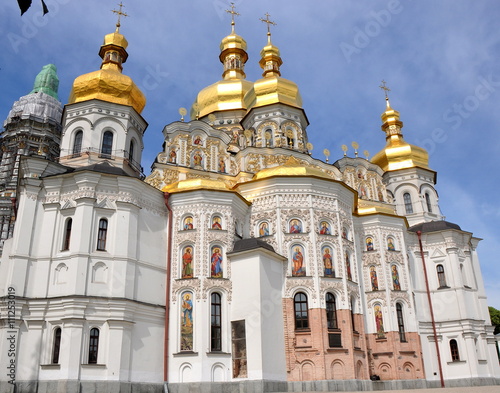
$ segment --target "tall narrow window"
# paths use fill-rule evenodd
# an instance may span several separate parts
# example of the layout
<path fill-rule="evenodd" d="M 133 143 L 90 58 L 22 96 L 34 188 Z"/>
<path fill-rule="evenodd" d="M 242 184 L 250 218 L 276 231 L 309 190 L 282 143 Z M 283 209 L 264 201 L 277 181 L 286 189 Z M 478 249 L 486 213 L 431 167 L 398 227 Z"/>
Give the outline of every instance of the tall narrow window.
<path fill-rule="evenodd" d="M 61 339 L 61 328 L 57 327 L 54 331 L 53 351 L 52 352 L 52 364 L 58 364 L 59 362 L 60 345 Z"/>
<path fill-rule="evenodd" d="M 397 319 L 398 323 L 398 327 L 400 342 L 406 342 L 405 331 L 402 307 L 400 303 L 397 303 L 396 305 Z"/>
<path fill-rule="evenodd" d="M 432 207 L 429 193 L 426 192 L 425 194 L 425 198 L 427 207 L 427 211 L 430 213 L 432 213 Z"/>
<path fill-rule="evenodd" d="M 83 131 L 79 130 L 75 135 L 72 154 L 77 155 L 81 153 L 82 142 L 83 136 Z"/>
<path fill-rule="evenodd" d="M 63 246 L 62 250 L 69 250 L 71 236 L 72 226 L 72 220 L 70 217 L 68 220 L 67 218 L 66 224 L 64 237 Z"/>
<path fill-rule="evenodd" d="M 403 197 L 404 201 L 405 208 L 406 214 L 412 214 L 413 212 L 413 208 L 411 199 L 411 195 L 408 193 L 404 193 Z"/>
<path fill-rule="evenodd" d="M 445 273 L 443 265 L 440 264 L 436 266 L 437 273 L 439 285 L 439 288 L 443 288 L 447 287 L 446 282 Z"/>
<path fill-rule="evenodd" d="M 451 339 L 453 340 L 450 340 L 450 349 L 451 353 L 452 361 L 460 361 L 460 359 L 457 341 L 455 339 Z"/>
<path fill-rule="evenodd" d="M 336 309 L 336 300 L 334 295 L 330 293 L 326 293 L 326 307 L 327 325 L 328 329 L 337 329 L 338 327 Z"/>
<path fill-rule="evenodd" d="M 104 251 L 106 250 L 106 241 L 107 237 L 108 221 L 105 219 L 101 219 L 99 222 L 98 236 L 97 245 L 97 250 Z"/>
<path fill-rule="evenodd" d="M 133 162 L 134 153 L 135 145 L 134 140 L 131 140 L 130 142 L 128 158 L 130 162 Z"/>
<path fill-rule="evenodd" d="M 297 330 L 304 329 L 309 329 L 308 316 L 308 306 L 307 297 L 304 293 L 298 292 L 294 297 L 295 322 L 295 327 Z"/>
<path fill-rule="evenodd" d="M 112 153 L 113 139 L 113 133 L 110 131 L 106 131 L 103 135 L 102 145 L 101 152 L 104 155 L 111 155 Z"/>
<path fill-rule="evenodd" d="M 221 295 L 218 293 L 212 293 L 211 298 L 211 351 L 222 351 L 221 326 Z"/>
<path fill-rule="evenodd" d="M 90 332 L 89 345 L 89 349 L 88 364 L 97 364 L 98 355 L 99 337 L 99 329 L 95 328 L 92 328 Z"/>

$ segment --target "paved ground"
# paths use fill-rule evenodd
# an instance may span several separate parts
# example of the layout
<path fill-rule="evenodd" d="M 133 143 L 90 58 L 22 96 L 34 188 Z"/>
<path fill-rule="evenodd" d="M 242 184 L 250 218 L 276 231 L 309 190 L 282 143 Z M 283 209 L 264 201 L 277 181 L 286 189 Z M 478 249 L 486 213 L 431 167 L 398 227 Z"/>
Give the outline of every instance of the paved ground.
<path fill-rule="evenodd" d="M 423 389 L 417 389 L 395 390 L 390 390 L 376 391 L 379 393 L 441 393 L 500 393 L 500 386 L 482 386 L 478 387 L 472 387 L 450 388 Z"/>

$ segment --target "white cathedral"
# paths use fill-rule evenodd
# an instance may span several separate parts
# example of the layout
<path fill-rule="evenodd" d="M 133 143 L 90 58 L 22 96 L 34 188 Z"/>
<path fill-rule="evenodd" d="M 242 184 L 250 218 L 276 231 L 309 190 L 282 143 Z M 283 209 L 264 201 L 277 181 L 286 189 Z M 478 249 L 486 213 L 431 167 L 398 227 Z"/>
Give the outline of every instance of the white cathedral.
<path fill-rule="evenodd" d="M 164 126 L 164 143 L 147 178 L 142 174 L 141 157 L 147 123 L 141 114 L 146 102 L 144 94 L 122 70 L 128 43 L 119 30 L 106 36 L 99 52 L 102 62 L 100 70 L 76 77 L 68 103 L 63 108 L 57 98 L 58 81 L 54 65 L 47 65 L 36 78 L 34 90 L 14 103 L 1 133 L 0 220 L 2 251 L 0 270 L 0 392 L 34 393 L 51 392 L 266 392 L 391 389 L 500 384 L 500 370 L 476 248 L 480 239 L 443 218 L 435 189 L 436 173 L 429 167 L 427 151 L 404 141 L 400 114 L 387 102 L 381 117 L 387 146 L 370 160 L 344 156 L 332 164 L 311 157 L 307 134 L 308 121 L 296 83 L 280 76 L 281 54 L 269 35 L 261 54 L 262 79 L 252 82 L 245 79 L 246 41 L 234 31 L 234 19 L 231 33 L 219 44 L 223 79 L 198 92 L 189 122 L 177 121 Z"/>

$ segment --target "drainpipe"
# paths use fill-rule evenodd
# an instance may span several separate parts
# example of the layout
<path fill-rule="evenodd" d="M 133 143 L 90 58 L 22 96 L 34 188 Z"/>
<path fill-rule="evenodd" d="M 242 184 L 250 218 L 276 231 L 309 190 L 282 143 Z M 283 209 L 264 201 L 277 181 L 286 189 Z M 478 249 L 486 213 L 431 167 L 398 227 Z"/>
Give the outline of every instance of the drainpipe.
<path fill-rule="evenodd" d="M 436 328 L 430 291 L 424 255 L 421 238 L 421 231 L 417 231 L 417 233 L 419 244 L 424 273 L 426 288 L 427 295 L 429 306 L 434 339 L 435 343 L 440 377 L 441 387 L 444 388 L 445 384 L 443 376 L 441 361 L 440 351 L 438 343 Z"/>
<path fill-rule="evenodd" d="M 172 211 L 168 201 L 169 201 L 170 194 L 168 192 L 164 192 L 164 199 L 165 205 L 168 210 L 168 227 L 167 250 L 167 266 L 166 289 L 166 297 L 165 320 L 164 350 L 164 391 L 168 393 L 167 381 L 168 383 L 168 363 L 169 355 L 168 357 L 169 345 L 169 321 L 170 299 L 171 277 L 171 256 L 172 234 Z"/>

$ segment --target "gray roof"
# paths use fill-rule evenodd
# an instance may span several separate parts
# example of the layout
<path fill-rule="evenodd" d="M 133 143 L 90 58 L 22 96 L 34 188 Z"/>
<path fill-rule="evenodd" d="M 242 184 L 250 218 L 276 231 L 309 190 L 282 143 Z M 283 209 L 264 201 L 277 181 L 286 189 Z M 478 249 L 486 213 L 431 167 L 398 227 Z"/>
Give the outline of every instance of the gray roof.
<path fill-rule="evenodd" d="M 249 238 L 247 239 L 242 239 L 235 242 L 234 247 L 231 253 L 233 253 L 252 250 L 260 248 L 263 248 L 273 252 L 275 252 L 274 248 L 269 244 L 261 240 L 254 238 Z"/>
<path fill-rule="evenodd" d="M 443 221 L 434 221 L 417 224 L 409 228 L 409 231 L 415 232 L 420 231 L 423 233 L 441 231 L 453 229 L 456 230 L 461 230 L 460 226 L 456 224 L 447 221 L 441 220 Z"/>

